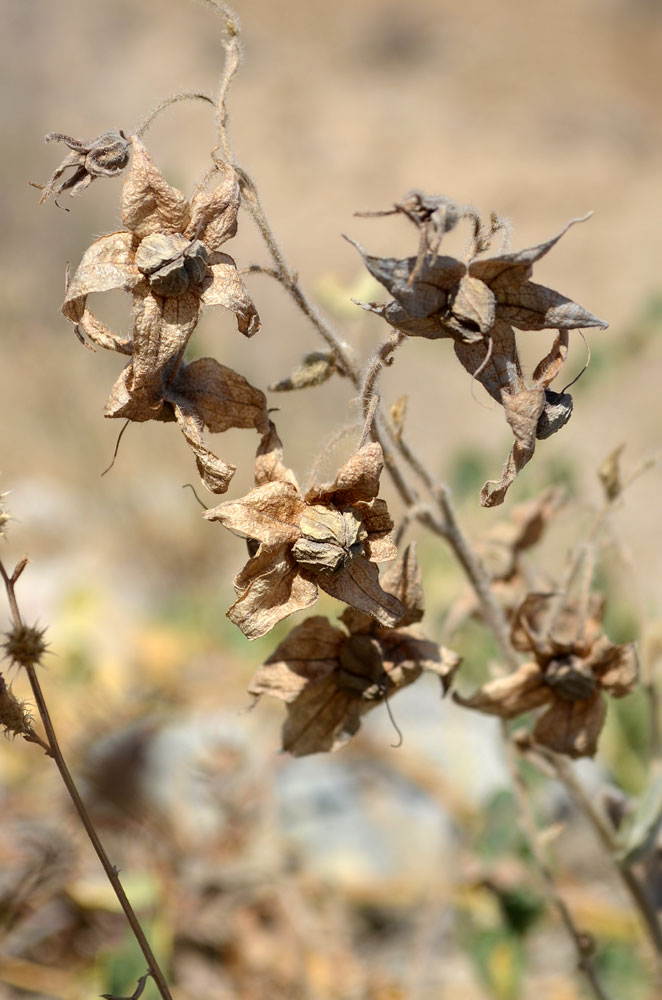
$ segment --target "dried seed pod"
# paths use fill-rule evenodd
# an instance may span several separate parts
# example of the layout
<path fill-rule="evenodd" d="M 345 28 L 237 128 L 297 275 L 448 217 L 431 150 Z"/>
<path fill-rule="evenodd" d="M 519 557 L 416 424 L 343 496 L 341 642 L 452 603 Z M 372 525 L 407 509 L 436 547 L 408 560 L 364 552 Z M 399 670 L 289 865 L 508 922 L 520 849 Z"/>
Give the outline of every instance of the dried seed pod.
<path fill-rule="evenodd" d="M 45 141 L 63 142 L 72 150 L 55 170 L 46 185 L 33 184 L 44 191 L 39 202 L 43 203 L 52 195 L 58 195 L 67 189 L 72 196 L 80 194 L 95 178 L 116 176 L 126 167 L 129 161 L 131 145 L 129 139 L 122 130 L 111 130 L 102 133 L 93 140 L 84 140 L 54 132 L 46 135 Z M 74 168 L 73 174 L 65 180 L 56 183 L 65 171 L 70 168 Z"/>
<path fill-rule="evenodd" d="M 341 511 L 319 505 L 311 505 L 301 517 L 300 524 L 302 535 L 293 546 L 292 555 L 301 566 L 317 572 L 332 573 L 345 568 L 358 556 L 363 555 L 363 542 L 367 537 L 367 532 L 362 522 L 350 511 Z"/>
<path fill-rule="evenodd" d="M 551 687 L 558 696 L 567 701 L 577 701 L 592 697 L 597 689 L 597 682 L 592 670 L 579 656 L 570 655 L 550 661 L 544 672 L 545 682 Z"/>
<path fill-rule="evenodd" d="M 268 386 L 269 391 L 290 391 L 314 386 L 322 383 L 329 379 L 334 372 L 338 370 L 334 354 L 330 351 L 317 351 L 305 355 L 300 365 L 294 370 L 290 376 Z"/>
<path fill-rule="evenodd" d="M 191 241 L 179 234 L 153 233 L 143 239 L 135 253 L 135 263 L 139 271 L 147 277 L 151 288 L 155 294 L 167 297 L 176 297 L 185 293 L 191 284 L 200 284 L 207 275 L 209 266 L 209 255 L 203 242 L 198 239 Z"/>

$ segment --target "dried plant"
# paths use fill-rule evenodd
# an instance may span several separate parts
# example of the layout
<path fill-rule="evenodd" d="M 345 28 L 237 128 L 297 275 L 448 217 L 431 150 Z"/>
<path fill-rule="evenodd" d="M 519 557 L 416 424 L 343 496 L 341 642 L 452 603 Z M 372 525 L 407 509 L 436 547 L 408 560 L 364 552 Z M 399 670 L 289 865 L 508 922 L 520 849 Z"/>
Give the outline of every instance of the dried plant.
<path fill-rule="evenodd" d="M 606 997 L 587 938 L 559 893 L 539 845 L 516 750 L 552 768 L 580 800 L 581 787 L 560 757 L 594 756 L 606 713 L 605 693 L 619 699 L 633 690 L 638 678 L 634 646 L 611 644 L 602 627 L 603 601 L 588 572 L 579 593 L 571 594 L 575 564 L 566 580 L 554 581 L 538 568 L 545 590 L 534 589 L 523 562 L 549 528 L 562 502 L 557 489 L 517 508 L 491 535 L 471 545 L 459 527 L 448 492 L 419 459 L 407 439 L 404 395 L 385 413 L 376 388 L 383 365 L 397 363 L 396 350 L 409 337 L 452 340 L 459 364 L 501 405 L 515 440 L 500 480 L 485 483 L 479 501 L 488 508 L 503 503 L 509 487 L 534 454 L 536 443 L 563 428 L 572 413 L 572 397 L 549 388 L 566 361 L 570 330 L 607 325 L 574 301 L 531 280 L 533 267 L 579 219 L 571 221 L 556 236 L 530 249 L 484 257 L 497 234 L 506 235 L 506 225 L 494 215 L 486 227 L 476 212 L 445 197 L 411 191 L 387 213 L 402 213 L 419 229 L 416 253 L 398 258 L 374 257 L 355 243 L 366 268 L 394 297 L 387 304 L 360 304 L 389 325 L 393 334 L 362 366 L 306 297 L 277 244 L 249 175 L 233 160 L 226 128 L 228 90 L 239 63 L 238 20 L 221 4 L 208 0 L 224 20 L 226 61 L 216 108 L 219 144 L 212 154 L 213 164 L 189 199 L 167 182 L 142 141 L 152 113 L 138 130 L 104 132 L 90 142 L 52 132 L 45 138 L 64 142 L 71 151 L 43 187 L 42 202 L 65 191 L 78 196 L 95 180 L 127 171 L 119 203 L 123 229 L 99 238 L 87 249 L 66 290 L 63 312 L 82 343 L 118 352 L 129 360 L 111 390 L 104 415 L 136 422 L 176 422 L 193 453 L 203 485 L 213 494 L 227 493 L 236 468 L 210 450 L 203 435 L 233 428 L 254 429 L 260 436 L 256 457 L 249 452 L 256 485 L 244 496 L 208 508 L 203 515 L 248 541 L 249 560 L 233 580 L 237 596 L 227 615 L 249 640 L 261 637 L 286 618 L 313 605 L 321 590 L 345 605 L 336 626 L 319 614 L 297 623 L 258 669 L 248 689 L 254 696 L 272 695 L 287 704 L 282 748 L 296 756 L 337 749 L 357 734 L 363 716 L 429 671 L 439 676 L 444 695 L 461 675 L 461 657 L 418 629 L 424 616 L 423 583 L 413 544 L 397 552 L 405 531 L 415 523 L 447 542 L 473 590 L 450 615 L 454 626 L 476 616 L 492 631 L 501 659 L 493 677 L 472 694 L 453 693 L 471 725 L 472 712 L 491 713 L 506 721 L 542 709 L 525 738 L 503 731 L 531 845 L 549 900 L 559 911 L 576 950 L 578 965 L 595 997 Z M 294 472 L 283 463 L 283 449 L 263 391 L 212 357 L 185 360 L 203 308 L 217 304 L 234 314 L 239 332 L 250 338 L 261 328 L 258 313 L 233 257 L 224 248 L 237 232 L 241 203 L 256 221 L 272 260 L 245 269 L 275 277 L 325 340 L 325 350 L 306 353 L 298 369 L 271 390 L 310 389 L 339 374 L 361 398 L 365 420 L 361 436 L 331 482 L 301 490 Z M 30 714 L 0 677 L 0 724 L 6 732 L 40 744 L 54 758 L 140 945 L 162 998 L 170 991 L 65 767 L 35 670 L 45 651 L 42 631 L 23 625 L 14 588 L 26 564 L 22 561 L 11 574 L 2 569 L 14 623 L 4 645 L 8 657 L 28 672 L 47 738 L 37 737 Z M 89 310 L 89 295 L 118 288 L 131 294 L 132 333 L 120 339 Z M 527 381 L 519 360 L 516 331 L 559 331 Z M 628 863 L 618 867 L 662 963 L 659 922 Z M 464 261 L 440 253 L 447 232 L 468 222 L 472 240 Z M 404 517 L 398 533 L 380 489 L 384 469 L 395 487 Z M 622 493 L 615 455 L 604 477 L 608 509 Z M 584 803 L 587 819 L 600 831 L 601 817 Z M 157 114 L 181 97 L 210 98 L 192 93 L 164 101 Z M 143 976 L 133 996 L 138 997 L 146 984 Z M 0 531 L 8 517 L 1 507 Z M 297 396 L 302 409 L 310 396 Z"/>

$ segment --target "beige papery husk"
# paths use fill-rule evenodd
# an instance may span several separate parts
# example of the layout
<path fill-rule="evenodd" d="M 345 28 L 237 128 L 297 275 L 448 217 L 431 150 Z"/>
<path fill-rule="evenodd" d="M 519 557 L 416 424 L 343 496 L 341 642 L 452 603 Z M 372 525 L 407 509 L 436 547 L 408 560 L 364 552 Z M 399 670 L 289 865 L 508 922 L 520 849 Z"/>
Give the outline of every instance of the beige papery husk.
<path fill-rule="evenodd" d="M 475 240 L 472 258 L 467 262 L 437 253 L 440 237 L 435 243 L 435 252 L 402 259 L 375 257 L 353 240 L 368 270 L 394 297 L 388 304 L 358 302 L 363 308 L 382 317 L 392 327 L 410 336 L 453 340 L 456 356 L 462 365 L 503 408 L 516 441 L 499 480 L 486 482 L 481 491 L 481 505 L 489 507 L 501 504 L 520 470 L 533 456 L 536 440 L 548 437 L 563 427 L 572 414 L 572 396 L 549 389 L 567 357 L 569 330 L 586 327 L 606 328 L 607 324 L 570 299 L 553 290 L 530 281 L 534 264 L 550 251 L 573 223 L 584 220 L 575 219 L 568 223 L 556 236 L 532 248 L 481 259 L 478 254 L 489 245 L 489 239 Z M 556 329 L 558 333 L 555 343 L 536 368 L 529 385 L 522 374 L 514 328 L 525 331 Z M 463 216 L 460 209 L 451 214 L 446 206 L 445 218 L 456 221 Z"/>
<path fill-rule="evenodd" d="M 236 468 L 219 459 L 203 444 L 203 429 L 218 433 L 232 427 L 257 429 L 263 435 L 268 425 L 265 396 L 237 373 L 209 357 L 184 363 L 184 353 L 203 306 L 220 305 L 235 314 L 239 332 L 251 337 L 260 327 L 258 315 L 232 258 L 220 248 L 236 234 L 240 195 L 236 172 L 231 165 L 218 161 L 189 199 L 168 184 L 139 138 L 132 136 L 132 162 L 121 194 L 121 216 L 125 229 L 99 238 L 89 247 L 68 287 L 62 313 L 73 323 L 80 338 L 132 358 L 114 385 L 104 415 L 139 422 L 149 420 L 176 420 L 195 456 L 203 484 L 214 493 L 225 493 Z M 88 308 L 88 295 L 113 289 L 127 290 L 133 298 L 133 329 L 130 339 L 115 336 Z"/>
<path fill-rule="evenodd" d="M 389 627 L 395 625 L 405 612 L 401 602 L 381 588 L 377 563 L 394 559 L 398 553 L 391 537 L 393 525 L 385 501 L 377 496 L 384 461 L 381 446 L 372 442 L 359 449 L 339 470 L 333 483 L 312 488 L 302 495 L 293 472 L 282 463 L 282 445 L 272 424 L 259 447 L 256 462 L 256 487 L 241 499 L 225 502 L 204 513 L 209 520 L 218 521 L 235 534 L 260 544 L 257 550 L 233 582 L 238 596 L 227 615 L 250 640 L 260 637 L 288 615 L 309 607 L 317 600 L 318 588 Z"/>
<path fill-rule="evenodd" d="M 635 644 L 615 645 L 603 634 L 601 624 L 603 601 L 594 594 L 584 614 L 577 602 L 568 601 L 551 630 L 544 634 L 539 631 L 548 610 L 550 595 L 530 593 L 522 602 L 513 617 L 511 637 L 515 648 L 532 657 L 508 676 L 490 682 L 468 697 L 454 693 L 455 700 L 467 707 L 505 719 L 511 719 L 529 711 L 545 707 L 534 724 L 532 735 L 535 742 L 553 751 L 575 758 L 594 755 L 607 712 L 605 693 L 618 699 L 632 692 L 636 686 L 638 671 Z"/>
<path fill-rule="evenodd" d="M 363 716 L 419 677 L 425 669 L 440 676 L 444 693 L 448 690 L 461 660 L 457 654 L 427 639 L 415 625 L 423 616 L 423 589 L 413 544 L 382 574 L 381 585 L 401 602 L 404 613 L 395 628 L 386 628 L 373 618 L 353 608 L 346 608 L 340 617 L 341 627 L 334 626 L 323 616 L 314 616 L 295 627 L 255 674 L 248 691 L 257 697 L 266 694 L 279 698 L 287 704 L 287 716 L 282 733 L 282 749 L 296 756 L 338 750 L 359 730 Z"/>

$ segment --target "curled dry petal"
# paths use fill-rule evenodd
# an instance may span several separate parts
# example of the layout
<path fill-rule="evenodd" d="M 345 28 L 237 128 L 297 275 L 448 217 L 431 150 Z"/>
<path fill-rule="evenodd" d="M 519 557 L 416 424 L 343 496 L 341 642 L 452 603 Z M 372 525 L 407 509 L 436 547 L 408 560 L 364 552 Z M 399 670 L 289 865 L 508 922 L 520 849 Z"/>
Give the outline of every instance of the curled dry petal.
<path fill-rule="evenodd" d="M 552 691 L 545 683 L 539 665 L 533 661 L 521 665 L 517 670 L 505 677 L 497 679 L 485 685 L 470 697 L 462 696 L 455 692 L 453 697 L 461 705 L 506 719 L 513 718 L 520 714 L 542 706 L 552 700 Z"/>
<path fill-rule="evenodd" d="M 394 627 L 404 614 L 404 607 L 398 599 L 384 591 L 380 585 L 377 566 L 363 556 L 352 561 L 349 566 L 333 574 L 320 575 L 316 580 L 321 589 L 340 600 L 370 615 L 386 627 Z"/>
<path fill-rule="evenodd" d="M 279 481 L 289 483 L 299 492 L 299 486 L 293 472 L 284 465 L 282 444 L 272 421 L 268 420 L 268 427 L 263 436 L 258 447 L 255 464 L 255 481 L 257 486 L 270 482 Z"/>
<path fill-rule="evenodd" d="M 294 628 L 254 675 L 248 690 L 253 695 L 269 694 L 287 702 L 293 702 L 310 682 L 323 680 L 337 669 L 341 646 L 347 635 L 340 629 L 331 625 L 324 616 L 312 616 Z"/>
<path fill-rule="evenodd" d="M 252 337 L 260 328 L 260 320 L 256 309 L 237 270 L 234 260 L 229 254 L 217 253 L 211 257 L 211 274 L 202 285 L 201 301 L 206 305 L 221 305 L 235 314 L 239 331 L 247 337 Z"/>
<path fill-rule="evenodd" d="M 167 398 L 169 402 L 182 404 L 185 399 L 208 430 L 214 433 L 220 433 L 232 428 L 254 428 L 263 434 L 268 424 L 265 394 L 254 387 L 241 375 L 212 358 L 200 358 L 180 368 L 168 392 Z"/>
<path fill-rule="evenodd" d="M 129 174 L 123 187 L 121 199 L 121 215 L 124 226 L 139 240 L 152 233 L 184 233 L 189 222 L 190 212 L 188 199 L 179 191 L 169 185 L 154 163 L 146 148 L 136 136 L 132 136 L 132 162 Z"/>
<path fill-rule="evenodd" d="M 526 389 L 519 360 L 514 332 L 510 326 L 500 320 L 496 320 L 491 333 L 491 344 L 481 339 L 474 343 L 456 342 L 454 346 L 456 356 L 466 370 L 483 385 L 492 398 L 501 404 L 503 392 L 515 395 Z"/>
<path fill-rule="evenodd" d="M 311 488 L 306 495 L 306 501 L 312 504 L 319 503 L 325 504 L 331 503 L 337 506 L 351 505 L 359 501 L 369 501 L 376 497 L 379 489 L 379 482 L 384 463 L 381 445 L 373 442 L 360 448 L 340 469 L 333 483 L 325 486 Z"/>
<path fill-rule="evenodd" d="M 198 472 L 205 487 L 214 494 L 221 494 L 226 492 L 236 470 L 236 466 L 226 463 L 217 457 L 205 444 L 203 438 L 203 423 L 197 413 L 189 407 L 187 401 L 182 398 L 179 403 L 173 401 L 173 407 L 176 420 L 188 444 L 191 448 L 195 456 Z"/>
<path fill-rule="evenodd" d="M 240 191 L 235 169 L 229 164 L 219 162 L 214 170 L 194 192 L 190 205 L 190 219 L 185 235 L 190 239 L 202 239 L 209 250 L 215 252 L 228 240 L 234 237 L 237 231 L 237 219 L 240 202 Z M 222 175 L 218 184 L 210 194 L 207 190 L 208 180 Z"/>
<path fill-rule="evenodd" d="M 480 500 L 483 507 L 492 507 L 502 503 L 508 490 L 521 470 L 531 459 L 535 450 L 536 432 L 539 418 L 544 408 L 545 400 L 544 390 L 543 389 L 524 390 L 513 397 L 504 391 L 503 402 L 507 420 L 513 431 L 516 440 L 505 466 L 500 481 L 489 481 L 482 487 Z"/>
<path fill-rule="evenodd" d="M 635 646 L 631 643 L 624 645 L 612 645 L 606 636 L 602 636 L 595 644 L 588 662 L 599 679 L 601 687 L 614 697 L 620 698 L 632 692 L 636 687 L 638 676 L 638 664 Z"/>
<path fill-rule="evenodd" d="M 242 537 L 255 539 L 269 546 L 276 546 L 295 543 L 300 536 L 299 522 L 306 509 L 306 505 L 298 492 L 291 484 L 284 482 L 271 482 L 255 488 L 240 500 L 226 502 L 204 513 L 206 519 L 219 521 L 232 532 Z"/>
<path fill-rule="evenodd" d="M 409 543 L 399 558 L 383 572 L 380 581 L 383 589 L 397 597 L 405 609 L 405 613 L 398 623 L 398 629 L 420 621 L 424 614 L 424 597 L 421 572 L 416 555 L 416 543 Z"/>
<path fill-rule="evenodd" d="M 339 689 L 332 678 L 308 685 L 294 704 L 288 706 L 288 717 L 283 727 L 282 740 L 283 749 L 296 757 L 318 752 L 332 752 L 341 748 L 360 729 L 361 703 L 350 693 Z"/>
<path fill-rule="evenodd" d="M 235 579 L 234 584 L 238 597 L 226 615 L 251 640 L 264 635 L 279 622 L 294 612 L 308 608 L 317 600 L 318 591 L 316 584 L 301 575 L 287 545 L 273 547 L 261 545 L 256 555 L 252 557 Z"/>
<path fill-rule="evenodd" d="M 534 740 L 557 753 L 565 754 L 573 758 L 594 755 L 597 749 L 597 742 L 605 720 L 607 711 L 606 702 L 599 692 L 592 697 L 575 701 L 555 700 L 537 721 L 533 731 Z"/>
<path fill-rule="evenodd" d="M 92 293 L 116 289 L 131 291 L 144 279 L 133 262 L 132 239 L 131 234 L 126 232 L 116 232 L 98 239 L 86 250 L 73 278 L 68 286 L 62 312 L 69 321 L 82 329 L 92 342 L 102 347 L 130 354 L 132 349 L 130 341 L 119 339 L 87 309 L 87 296 Z"/>

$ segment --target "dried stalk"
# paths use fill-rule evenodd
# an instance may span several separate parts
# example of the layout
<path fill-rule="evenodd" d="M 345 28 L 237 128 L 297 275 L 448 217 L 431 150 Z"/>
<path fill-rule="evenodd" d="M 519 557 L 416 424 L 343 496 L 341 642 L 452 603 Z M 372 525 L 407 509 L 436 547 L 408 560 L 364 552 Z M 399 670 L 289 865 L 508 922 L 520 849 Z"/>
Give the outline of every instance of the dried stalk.
<path fill-rule="evenodd" d="M 586 978 L 587 983 L 597 1000 L 610 1000 L 598 977 L 593 958 L 595 947 L 592 937 L 577 927 L 571 912 L 556 885 L 540 844 L 538 831 L 527 788 L 521 773 L 515 749 L 504 723 L 502 726 L 505 754 L 519 810 L 519 817 L 523 826 L 534 863 L 538 871 L 540 882 L 549 904 L 556 909 L 565 928 L 574 945 L 577 957 L 577 966 Z"/>
<path fill-rule="evenodd" d="M 34 663 L 25 663 L 24 668 L 27 673 L 35 701 L 48 741 L 47 752 L 53 759 L 69 796 L 122 909 L 147 963 L 162 1000 L 173 1000 L 165 977 L 154 955 L 140 923 L 121 884 L 117 868 L 111 863 L 94 825 L 81 798 L 60 747 Z M 3 579 L 14 627 L 19 628 L 23 623 L 15 593 L 15 586 L 27 563 L 27 559 L 22 559 L 9 576 L 0 560 L 0 574 Z"/>

